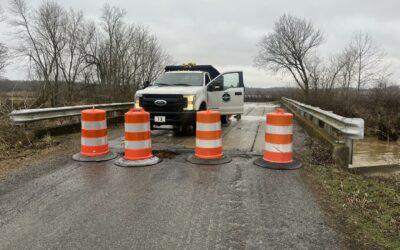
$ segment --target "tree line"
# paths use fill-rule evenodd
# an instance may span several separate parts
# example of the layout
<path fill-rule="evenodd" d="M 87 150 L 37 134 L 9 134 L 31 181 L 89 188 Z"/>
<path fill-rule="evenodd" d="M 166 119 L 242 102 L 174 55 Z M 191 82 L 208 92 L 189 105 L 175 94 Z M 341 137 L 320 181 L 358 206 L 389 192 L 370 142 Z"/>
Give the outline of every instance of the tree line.
<path fill-rule="evenodd" d="M 110 101 L 124 101 L 132 99 L 135 91 L 147 81 L 153 81 L 163 70 L 170 57 L 162 47 L 156 36 L 151 33 L 148 28 L 142 25 L 133 24 L 125 22 L 126 10 L 106 4 L 102 9 L 102 14 L 99 20 L 92 20 L 85 17 L 82 11 L 71 9 L 66 9 L 55 1 L 44 1 L 37 8 L 33 8 L 24 0 L 11 0 L 5 12 L 7 16 L 6 21 L 14 29 L 13 38 L 16 44 L 10 50 L 0 43 L 0 70 L 11 54 L 28 65 L 30 79 L 35 80 L 41 83 L 37 91 L 37 99 L 31 106 L 59 106 L 74 103 L 82 90 L 89 95 L 95 89 L 105 90 L 107 95 L 113 97 Z"/>
<path fill-rule="evenodd" d="M 339 88 L 344 90 L 355 89 L 359 91 L 366 87 L 371 87 L 379 83 L 384 83 L 389 80 L 390 73 L 388 69 L 388 65 L 384 63 L 385 53 L 381 47 L 376 44 L 368 33 L 362 32 L 355 33 L 353 37 L 343 49 L 326 58 L 322 57 L 318 52 L 318 48 L 322 45 L 325 40 L 323 32 L 314 25 L 311 21 L 293 16 L 285 14 L 276 21 L 272 31 L 262 37 L 258 44 L 259 51 L 255 59 L 255 64 L 261 68 L 265 68 L 276 73 L 282 73 L 291 77 L 307 97 L 311 91 L 322 90 L 329 92 Z"/>

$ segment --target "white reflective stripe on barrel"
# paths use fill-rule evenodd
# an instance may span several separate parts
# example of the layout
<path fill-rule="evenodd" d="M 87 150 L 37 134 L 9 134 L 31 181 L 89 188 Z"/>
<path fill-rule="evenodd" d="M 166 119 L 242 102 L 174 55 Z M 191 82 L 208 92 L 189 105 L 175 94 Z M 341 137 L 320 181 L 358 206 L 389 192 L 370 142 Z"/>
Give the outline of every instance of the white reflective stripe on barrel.
<path fill-rule="evenodd" d="M 221 130 L 221 124 L 220 122 L 214 123 L 203 123 L 197 122 L 196 125 L 196 130 L 201 131 L 216 131 Z"/>
<path fill-rule="evenodd" d="M 106 145 L 108 143 L 107 136 L 103 137 L 95 138 L 91 138 L 81 137 L 81 144 L 85 146 L 95 146 Z"/>
<path fill-rule="evenodd" d="M 292 144 L 277 144 L 267 143 L 266 141 L 265 146 L 265 151 L 280 153 L 288 153 L 292 152 Z"/>
<path fill-rule="evenodd" d="M 292 125 L 288 126 L 276 126 L 267 124 L 266 127 L 266 133 L 269 134 L 283 134 L 281 135 L 292 134 L 293 132 L 293 127 Z"/>
<path fill-rule="evenodd" d="M 222 141 L 221 139 L 215 140 L 206 140 L 196 139 L 196 147 L 203 148 L 217 148 L 222 146 Z"/>
<path fill-rule="evenodd" d="M 151 148 L 151 140 L 145 140 L 143 141 L 125 141 L 125 148 L 128 149 L 138 149 Z"/>
<path fill-rule="evenodd" d="M 102 121 L 81 121 L 82 127 L 82 129 L 89 130 L 96 130 L 105 129 L 107 128 L 107 124 L 106 120 Z"/>
<path fill-rule="evenodd" d="M 142 132 L 149 131 L 150 129 L 150 124 L 148 123 L 125 123 L 125 131 L 128 132 Z"/>

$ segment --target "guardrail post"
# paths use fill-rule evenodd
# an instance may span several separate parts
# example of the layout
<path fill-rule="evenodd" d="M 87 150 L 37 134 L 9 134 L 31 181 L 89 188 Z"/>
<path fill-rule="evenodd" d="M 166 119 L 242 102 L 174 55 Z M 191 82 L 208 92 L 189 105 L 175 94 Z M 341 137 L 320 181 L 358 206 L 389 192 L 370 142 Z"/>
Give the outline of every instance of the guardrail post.
<path fill-rule="evenodd" d="M 346 137 L 345 143 L 346 145 L 349 149 L 349 164 L 353 164 L 353 139 L 347 138 Z"/>

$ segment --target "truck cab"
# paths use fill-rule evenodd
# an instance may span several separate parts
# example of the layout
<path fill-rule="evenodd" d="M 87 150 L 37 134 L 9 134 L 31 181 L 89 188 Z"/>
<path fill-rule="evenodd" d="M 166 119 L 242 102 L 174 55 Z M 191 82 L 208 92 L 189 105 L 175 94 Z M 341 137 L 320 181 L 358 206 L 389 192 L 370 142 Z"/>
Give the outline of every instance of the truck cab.
<path fill-rule="evenodd" d="M 210 109 L 220 111 L 222 123 L 228 123 L 228 118 L 232 115 L 240 116 L 243 112 L 244 98 L 244 92 L 243 75 L 241 71 L 236 71 L 221 73 L 210 65 L 200 65 L 196 66 L 167 66 L 164 73 L 159 77 L 147 88 L 137 91 L 135 95 L 135 107 L 141 107 L 150 113 L 151 125 L 152 129 L 164 129 L 164 125 L 172 125 L 174 129 L 181 132 L 186 130 L 187 126 L 195 126 L 196 120 L 196 112 L 202 110 Z"/>

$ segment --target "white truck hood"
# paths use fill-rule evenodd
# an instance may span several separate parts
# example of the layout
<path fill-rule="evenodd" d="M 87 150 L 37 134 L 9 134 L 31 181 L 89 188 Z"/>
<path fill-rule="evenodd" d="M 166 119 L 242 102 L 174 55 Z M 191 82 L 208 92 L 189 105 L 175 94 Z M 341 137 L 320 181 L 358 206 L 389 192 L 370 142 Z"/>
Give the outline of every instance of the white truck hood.
<path fill-rule="evenodd" d="M 145 89 L 140 90 L 135 93 L 139 94 L 177 94 L 190 95 L 194 95 L 203 89 L 203 86 L 150 86 L 152 87 L 148 87 Z"/>

